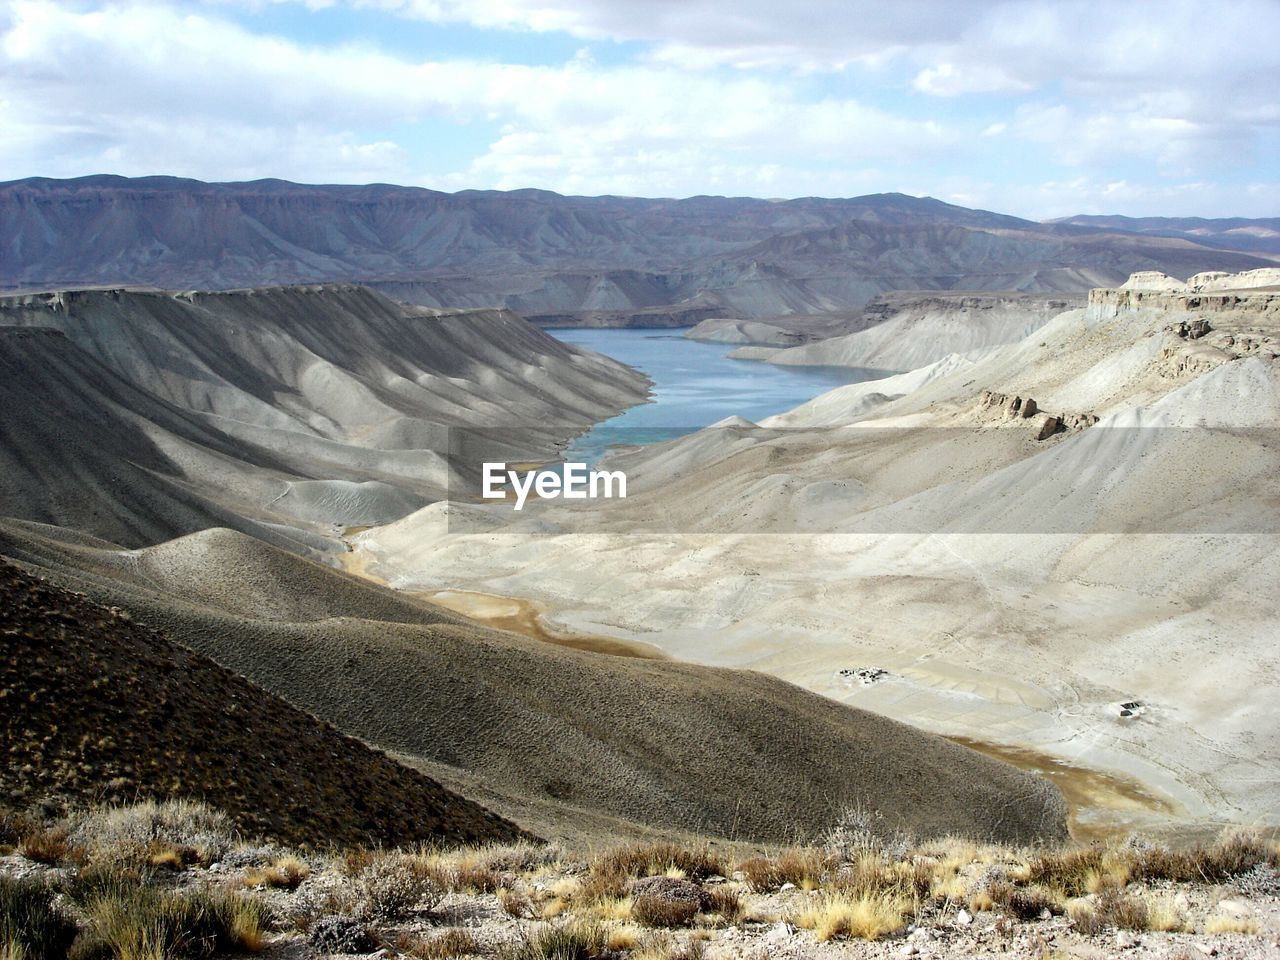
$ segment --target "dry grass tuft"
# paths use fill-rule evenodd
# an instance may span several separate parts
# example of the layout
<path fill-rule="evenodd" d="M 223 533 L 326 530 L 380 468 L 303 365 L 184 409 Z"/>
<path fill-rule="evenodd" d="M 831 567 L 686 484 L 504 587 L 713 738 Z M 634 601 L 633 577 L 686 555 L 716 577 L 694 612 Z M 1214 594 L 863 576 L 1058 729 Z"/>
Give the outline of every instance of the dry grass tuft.
<path fill-rule="evenodd" d="M 553 844 L 537 844 L 530 842 L 494 845 L 471 849 L 464 857 L 465 861 L 473 865 L 500 874 L 523 874 L 557 864 L 563 855 L 561 848 Z"/>
<path fill-rule="evenodd" d="M 503 960 L 601 960 L 608 952 L 609 930 L 602 924 L 576 920 L 552 925 L 525 938 L 513 947 L 503 951 Z"/>
<path fill-rule="evenodd" d="M 595 903 L 622 899 L 627 896 L 630 881 L 630 877 L 615 866 L 611 864 L 607 866 L 595 865 L 590 874 L 579 882 L 575 897 L 582 903 Z"/>
<path fill-rule="evenodd" d="M 383 855 L 381 852 L 362 847 L 352 847 L 343 851 L 338 865 L 341 872 L 350 877 L 357 877 L 367 868 Z"/>
<path fill-rule="evenodd" d="M 857 859 L 840 867 L 831 879 L 831 888 L 847 897 L 860 898 L 884 895 L 897 899 L 916 902 L 930 895 L 933 885 L 933 868 L 929 863 L 909 861 L 886 863 L 876 854 L 864 854 Z"/>
<path fill-rule="evenodd" d="M 1259 925 L 1255 918 L 1249 917 L 1240 917 L 1218 914 L 1208 919 L 1205 926 L 1205 933 L 1210 935 L 1217 934 L 1234 934 L 1255 935 L 1259 933 Z"/>
<path fill-rule="evenodd" d="M 198 860 L 198 854 L 194 847 L 183 845 L 158 844 L 153 844 L 146 857 L 146 864 L 152 867 L 177 872 L 181 871 Z"/>
<path fill-rule="evenodd" d="M 1062 898 L 1050 891 L 1038 886 L 1020 887 L 1007 882 L 995 882 L 987 885 L 984 892 L 990 904 L 986 909 L 999 908 L 1013 918 L 1025 921 L 1038 919 L 1047 911 L 1051 914 L 1060 914 L 1063 910 Z"/>
<path fill-rule="evenodd" d="M 727 922 L 732 923 L 737 923 L 743 918 L 745 911 L 741 896 L 737 890 L 724 885 L 718 885 L 705 890 L 705 897 L 704 912 L 717 915 Z"/>
<path fill-rule="evenodd" d="M 76 924 L 56 906 L 52 892 L 43 885 L 30 881 L 20 881 L 0 876 L 0 946 L 20 960 L 63 960 L 76 935 Z"/>
<path fill-rule="evenodd" d="M 657 894 L 643 894 L 634 898 L 631 908 L 631 916 L 642 924 L 649 927 L 670 928 L 687 926 L 700 911 L 700 904 L 695 900 L 678 899 Z"/>
<path fill-rule="evenodd" d="M 1032 859 L 1027 865 L 1025 876 L 1026 882 L 1059 889 L 1068 897 L 1079 897 L 1088 892 L 1089 878 L 1105 874 L 1103 850 L 1095 847 L 1089 848 L 1042 854 Z"/>
<path fill-rule="evenodd" d="M 505 876 L 483 864 L 465 863 L 455 868 L 452 874 L 450 889 L 456 892 L 481 893 L 494 893 L 504 885 Z"/>
<path fill-rule="evenodd" d="M 72 858 L 75 848 L 70 840 L 68 827 L 60 825 L 49 827 L 34 826 L 20 838 L 17 847 L 18 853 L 29 860 L 47 865 L 56 866 Z"/>
<path fill-rule="evenodd" d="M 480 955 L 485 952 L 483 945 L 469 931 L 459 928 L 451 928 L 428 937 L 405 934 L 398 938 L 395 945 L 398 952 L 423 960 L 451 960 L 455 958 Z"/>
<path fill-rule="evenodd" d="M 506 915 L 519 919 L 530 919 L 534 917 L 536 912 L 532 901 L 522 893 L 504 888 L 497 891 L 496 895 L 500 906 Z"/>
<path fill-rule="evenodd" d="M 1147 912 L 1147 930 L 1154 932 L 1191 932 L 1192 928 L 1189 919 L 1172 898 L 1168 897 L 1151 897 L 1146 900 Z"/>
<path fill-rule="evenodd" d="M 1111 928 L 1138 931 L 1150 929 L 1150 912 L 1147 902 L 1139 897 L 1128 895 L 1115 888 L 1109 888 L 1099 894 L 1095 903 L 1079 900 L 1072 901 L 1068 906 L 1068 914 L 1077 930 L 1085 934 L 1099 934 Z"/>
<path fill-rule="evenodd" d="M 704 960 L 706 953 L 705 942 L 694 934 L 684 941 L 679 940 L 669 933 L 657 931 L 649 933 L 630 956 L 629 960 Z"/>
<path fill-rule="evenodd" d="M 640 943 L 641 935 L 640 929 L 633 924 L 628 923 L 609 927 L 606 943 L 607 950 L 614 952 L 630 952 L 635 950 Z"/>
<path fill-rule="evenodd" d="M 882 892 L 864 892 L 857 894 L 830 893 L 820 899 L 818 903 L 804 909 L 795 916 L 793 922 L 800 927 L 813 930 L 819 941 L 826 941 L 838 938 L 852 938 L 874 940 L 902 929 L 908 916 L 914 911 L 911 901 Z"/>
<path fill-rule="evenodd" d="M 586 916 L 591 919 L 606 921 L 627 921 L 632 919 L 633 900 L 629 897 L 614 899 L 601 899 L 585 905 Z"/>
<path fill-rule="evenodd" d="M 253 887 L 268 887 L 293 891 L 310 875 L 310 869 L 307 864 L 295 857 L 287 856 L 277 859 L 272 865 L 262 868 L 251 868 L 246 871 L 244 881 L 246 885 Z"/>
<path fill-rule="evenodd" d="M 788 883 L 806 891 L 818 888 L 832 863 L 829 857 L 821 850 L 806 848 L 783 851 L 777 858 L 755 857 L 742 862 L 739 867 L 749 887 L 756 892 L 773 892 Z"/>
<path fill-rule="evenodd" d="M 616 848 L 596 858 L 592 864 L 592 873 L 636 877 L 663 875 L 674 868 L 684 877 L 693 880 L 701 880 L 714 876 L 723 876 L 727 867 L 720 857 L 707 849 L 692 850 L 673 843 L 654 843 L 650 844 L 634 844 Z"/>
<path fill-rule="evenodd" d="M 265 913 L 261 907 L 252 901 L 226 894 L 218 895 L 203 892 L 184 894 L 140 886 L 121 890 L 92 902 L 87 909 L 89 925 L 84 944 L 77 942 L 77 954 L 90 957 L 110 956 L 116 960 L 159 960 L 170 957 L 204 958 L 231 953 L 257 952 L 264 944 Z"/>

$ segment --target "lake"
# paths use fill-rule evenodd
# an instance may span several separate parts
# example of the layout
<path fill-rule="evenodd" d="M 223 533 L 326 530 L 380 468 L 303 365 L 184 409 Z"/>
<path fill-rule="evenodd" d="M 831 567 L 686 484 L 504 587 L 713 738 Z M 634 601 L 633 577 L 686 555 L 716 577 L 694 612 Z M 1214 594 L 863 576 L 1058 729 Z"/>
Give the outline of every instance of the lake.
<path fill-rule="evenodd" d="M 665 329 L 552 329 L 546 331 L 564 342 L 592 349 L 645 372 L 654 382 L 651 402 L 634 407 L 596 426 L 570 444 L 564 455 L 566 461 L 594 463 L 609 445 L 655 443 L 682 435 L 735 415 L 754 421 L 785 411 L 837 386 L 885 377 L 889 372 L 854 368 L 776 366 L 762 362 L 729 359 L 727 355 L 738 345 L 694 341 Z"/>

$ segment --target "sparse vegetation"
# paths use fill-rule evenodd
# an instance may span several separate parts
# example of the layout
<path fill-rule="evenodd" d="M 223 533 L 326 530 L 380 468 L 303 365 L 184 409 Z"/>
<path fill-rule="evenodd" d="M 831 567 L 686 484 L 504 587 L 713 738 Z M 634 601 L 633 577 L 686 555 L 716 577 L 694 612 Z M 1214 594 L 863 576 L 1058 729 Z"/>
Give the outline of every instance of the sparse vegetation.
<path fill-rule="evenodd" d="M 696 900 L 692 901 L 655 894 L 645 894 L 634 899 L 631 909 L 632 916 L 639 922 L 647 926 L 667 928 L 687 926 L 699 912 L 699 904 Z"/>
<path fill-rule="evenodd" d="M 1188 918 L 1181 908 L 1169 896 L 1156 896 L 1147 899 L 1147 930 L 1154 932 L 1190 932 L 1190 926 Z"/>
<path fill-rule="evenodd" d="M 342 915 L 328 915 L 316 919 L 309 927 L 307 934 L 307 942 L 316 950 L 326 953 L 348 954 L 355 953 L 367 953 L 374 949 L 374 942 L 365 923 L 357 917 Z"/>
<path fill-rule="evenodd" d="M 859 893 L 833 893 L 823 896 L 817 903 L 798 912 L 792 921 L 799 927 L 813 930 L 819 942 L 839 938 L 851 938 L 874 940 L 902 929 L 913 908 L 911 902 L 888 893 L 866 891 Z"/>
<path fill-rule="evenodd" d="M 497 893 L 497 899 L 503 911 L 509 916 L 519 919 L 533 918 L 535 912 L 531 900 L 525 895 L 515 891 L 501 888 Z"/>
<path fill-rule="evenodd" d="M 779 933 L 820 943 L 885 939 L 911 923 L 952 925 L 961 908 L 997 913 L 982 923 L 1007 945 L 1024 944 L 1036 925 L 1065 913 L 1075 936 L 1103 936 L 1130 931 L 1158 935 L 1201 933 L 1254 935 L 1263 927 L 1240 891 L 1274 877 L 1277 847 L 1254 834 L 1231 833 L 1217 841 L 1177 851 L 1142 843 L 1030 852 L 943 838 L 899 853 L 869 839 L 846 845 L 847 860 L 825 849 L 797 848 L 744 859 L 735 873 L 727 860 L 705 848 L 647 843 L 613 848 L 585 862 L 555 849 L 523 845 L 494 848 L 372 850 L 365 848 L 301 856 L 219 832 L 216 812 L 143 804 L 140 810 L 111 809 L 69 814 L 55 824 L 13 817 L 25 835 L 59 836 L 76 854 L 40 866 L 50 885 L 0 878 L 0 960 L 198 960 L 261 949 L 269 923 L 321 953 L 368 953 L 380 946 L 416 960 L 439 960 L 479 956 L 500 960 L 701 960 L 722 936 L 747 953 L 773 947 L 768 938 Z M 457 927 L 434 929 L 460 903 L 504 916 L 501 934 Z M 214 873 L 198 851 L 211 836 L 225 855 Z M 799 935 L 778 926 L 779 920 L 796 925 Z"/>
<path fill-rule="evenodd" d="M 63 960 L 75 937 L 77 929 L 75 923 L 53 903 L 53 893 L 44 885 L 31 881 L 22 881 L 0 876 L 0 946 L 9 956 L 35 960 Z"/>
<path fill-rule="evenodd" d="M 232 952 L 256 952 L 264 945 L 265 912 L 254 902 L 232 894 L 197 891 L 181 893 L 136 885 L 96 899 L 87 906 L 88 927 L 76 947 L 77 957 L 110 957 L 114 960 L 153 960 L 171 957 L 199 959 Z"/>
<path fill-rule="evenodd" d="M 749 887 L 756 892 L 772 892 L 789 883 L 803 890 L 817 889 L 831 865 L 831 858 L 822 851 L 810 848 L 784 851 L 774 858 L 755 857 L 742 862 L 739 867 Z"/>
<path fill-rule="evenodd" d="M 203 803 L 187 800 L 147 801 L 131 805 L 96 808 L 75 817 L 70 838 L 88 850 L 92 859 L 98 861 L 110 859 L 179 868 L 190 863 L 211 862 L 223 856 L 235 841 L 236 835 L 230 819 L 223 813 Z"/>
<path fill-rule="evenodd" d="M 392 921 L 407 918 L 417 907 L 428 911 L 436 905 L 444 892 L 429 873 L 415 868 L 415 858 L 406 855 L 386 854 L 375 858 L 362 869 L 357 880 L 357 889 L 362 911 L 371 918 Z"/>
<path fill-rule="evenodd" d="M 455 958 L 479 955 L 485 952 L 483 947 L 473 934 L 462 928 L 451 928 L 430 936 L 401 935 L 395 945 L 399 952 L 423 960 L 451 960 Z"/>
<path fill-rule="evenodd" d="M 673 843 L 627 845 L 616 848 L 596 858 L 592 865 L 592 873 L 620 875 L 632 878 L 667 874 L 674 871 L 680 876 L 692 880 L 701 880 L 726 874 L 726 865 L 719 856 L 706 849 L 691 850 Z"/>
<path fill-rule="evenodd" d="M 1205 932 L 1209 934 L 1235 934 L 1256 935 L 1259 931 L 1258 921 L 1251 917 L 1239 917 L 1222 914 L 1218 914 L 1210 918 L 1206 923 Z"/>
<path fill-rule="evenodd" d="M 737 890 L 726 886 L 716 886 L 705 891 L 704 901 L 704 912 L 720 916 L 727 923 L 734 923 L 740 920 L 745 912 L 741 897 Z"/>
<path fill-rule="evenodd" d="M 986 887 L 986 893 L 993 907 L 1001 908 L 1013 918 L 1024 921 L 1038 919 L 1047 913 L 1051 915 L 1063 913 L 1062 900 L 1040 886 L 1019 887 L 1007 882 L 997 882 Z"/>
<path fill-rule="evenodd" d="M 1134 879 L 1198 883 L 1217 883 L 1248 872 L 1260 865 L 1280 866 L 1280 857 L 1274 844 L 1269 843 L 1256 833 L 1234 829 L 1212 844 L 1174 851 L 1162 846 L 1126 850 L 1130 873 Z"/>
<path fill-rule="evenodd" d="M 509 951 L 503 960 L 598 960 L 608 952 L 609 931 L 603 924 L 583 921 L 569 921 L 552 925 L 530 936 L 524 937 L 517 946 Z"/>
<path fill-rule="evenodd" d="M 295 857 L 290 856 L 280 858 L 265 868 L 252 868 L 245 873 L 245 885 L 250 886 L 261 886 L 289 890 L 294 890 L 306 879 L 310 872 L 309 865 Z"/>
<path fill-rule="evenodd" d="M 69 831 L 63 824 L 49 827 L 33 826 L 21 836 L 17 846 L 18 852 L 29 860 L 49 865 L 57 865 L 67 860 L 75 849 L 69 839 Z"/>
<path fill-rule="evenodd" d="M 453 870 L 449 879 L 449 890 L 480 893 L 493 893 L 505 885 L 503 875 L 482 864 L 464 863 Z"/>
<path fill-rule="evenodd" d="M 1077 930 L 1086 934 L 1098 934 L 1110 929 L 1139 931 L 1148 929 L 1149 913 L 1147 904 L 1142 898 L 1124 893 L 1115 888 L 1108 888 L 1101 893 L 1093 904 L 1083 900 L 1072 901 L 1068 908 L 1068 914 Z"/>

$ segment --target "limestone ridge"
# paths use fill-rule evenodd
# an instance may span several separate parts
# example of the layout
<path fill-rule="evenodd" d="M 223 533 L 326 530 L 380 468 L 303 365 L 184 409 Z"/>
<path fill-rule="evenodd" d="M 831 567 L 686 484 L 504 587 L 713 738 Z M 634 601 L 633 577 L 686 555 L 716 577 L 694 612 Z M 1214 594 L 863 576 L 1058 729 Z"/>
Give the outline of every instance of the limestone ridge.
<path fill-rule="evenodd" d="M 334 551 L 342 527 L 386 522 L 442 498 L 450 482 L 448 455 L 450 426 L 519 426 L 524 448 L 509 459 L 540 459 L 585 427 L 646 397 L 647 379 L 613 360 L 566 345 L 506 311 L 447 311 L 405 306 L 360 286 L 340 284 L 215 293 L 112 290 L 74 291 L 0 298 L 0 361 L 5 373 L 0 514 L 70 526 L 135 547 L 213 526 L 230 526 L 297 551 Z M 43 328 L 61 332 L 33 338 L 27 331 Z"/>

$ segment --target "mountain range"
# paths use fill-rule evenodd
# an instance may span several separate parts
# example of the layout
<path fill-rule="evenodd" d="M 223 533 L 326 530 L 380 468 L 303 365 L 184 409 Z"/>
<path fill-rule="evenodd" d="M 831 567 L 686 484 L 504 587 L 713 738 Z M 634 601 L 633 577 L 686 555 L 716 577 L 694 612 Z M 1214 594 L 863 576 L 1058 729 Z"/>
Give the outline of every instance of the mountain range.
<path fill-rule="evenodd" d="M 568 197 L 539 190 L 442 192 L 389 185 L 305 185 L 276 180 L 216 184 L 170 177 L 93 176 L 70 180 L 35 178 L 0 184 L 0 289 L 37 290 L 119 284 L 216 290 L 275 283 L 357 280 L 404 301 L 433 307 L 510 308 L 539 322 L 562 324 L 681 326 L 718 316 L 758 317 L 855 311 L 876 294 L 896 290 L 1008 290 L 1070 292 L 1117 284 L 1135 270 L 1157 270 L 1177 276 L 1204 269 L 1239 271 L 1274 265 L 1280 248 L 1273 221 L 1169 221 L 1162 226 L 1119 218 L 1084 218 L 1048 224 L 896 193 L 834 199 Z"/>

